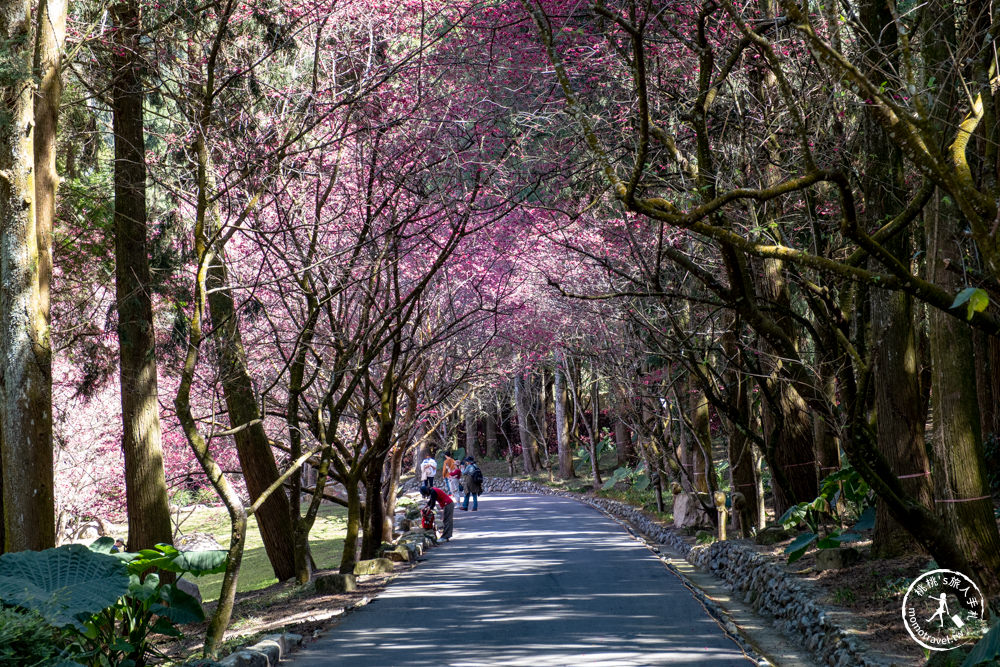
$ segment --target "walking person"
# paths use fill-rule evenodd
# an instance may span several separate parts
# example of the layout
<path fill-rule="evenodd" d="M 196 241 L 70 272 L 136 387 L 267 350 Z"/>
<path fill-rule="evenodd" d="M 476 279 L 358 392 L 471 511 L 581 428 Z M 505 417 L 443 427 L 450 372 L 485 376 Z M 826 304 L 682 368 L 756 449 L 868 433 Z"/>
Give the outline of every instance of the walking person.
<path fill-rule="evenodd" d="M 459 479 L 461 475 L 461 471 L 458 464 L 449 452 L 445 456 L 443 463 L 443 476 L 445 484 L 445 491 L 457 499 L 459 492 Z"/>
<path fill-rule="evenodd" d="M 432 452 L 428 451 L 427 457 L 421 461 L 420 467 L 421 481 L 421 493 L 423 489 L 432 487 L 437 470 L 437 464 L 436 459 L 432 456 Z"/>
<path fill-rule="evenodd" d="M 435 504 L 439 504 L 443 510 L 442 532 L 440 536 L 445 542 L 449 541 L 453 534 L 455 501 L 446 493 L 437 487 L 430 486 L 428 487 L 421 487 L 420 491 L 423 496 L 428 499 L 426 507 L 433 511 Z"/>
<path fill-rule="evenodd" d="M 462 483 L 465 493 L 461 509 L 464 511 L 469 511 L 469 500 L 471 495 L 473 502 L 472 511 L 478 511 L 478 496 L 483 490 L 483 475 L 479 467 L 476 465 L 474 457 L 469 456 L 463 459 L 463 463 L 462 472 L 463 476 Z"/>

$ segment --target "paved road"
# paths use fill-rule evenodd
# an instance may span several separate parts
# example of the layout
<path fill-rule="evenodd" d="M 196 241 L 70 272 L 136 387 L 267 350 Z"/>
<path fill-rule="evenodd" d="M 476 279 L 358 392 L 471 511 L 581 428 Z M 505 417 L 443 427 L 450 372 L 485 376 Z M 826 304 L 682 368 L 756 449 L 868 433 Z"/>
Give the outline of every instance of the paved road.
<path fill-rule="evenodd" d="M 299 667 L 374 667 L 444 665 L 456 667 L 518 665 L 534 667 L 579 666 L 697 665 L 714 667 L 747 666 L 753 664 L 664 565 L 617 524 L 590 507 L 569 499 L 547 496 L 486 496 L 480 499 L 479 513 L 456 511 L 455 539 L 430 551 L 419 566 L 397 578 L 374 602 L 350 614 L 324 637 L 293 655 L 292 665 Z"/>

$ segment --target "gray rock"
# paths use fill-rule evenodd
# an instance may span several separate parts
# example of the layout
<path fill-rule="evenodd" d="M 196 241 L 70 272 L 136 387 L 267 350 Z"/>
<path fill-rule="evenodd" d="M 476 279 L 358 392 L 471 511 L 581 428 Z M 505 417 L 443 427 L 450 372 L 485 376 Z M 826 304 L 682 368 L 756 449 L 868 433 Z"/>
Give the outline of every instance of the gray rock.
<path fill-rule="evenodd" d="M 317 576 L 314 583 L 317 593 L 332 594 L 355 591 L 357 587 L 355 575 L 350 573 L 342 574 L 339 573 L 335 574 Z"/>
<path fill-rule="evenodd" d="M 365 575 L 392 572 L 394 568 L 392 560 L 384 558 L 373 559 L 358 561 L 355 566 L 354 571 L 354 575 Z"/>
<path fill-rule="evenodd" d="M 194 597 L 200 603 L 202 602 L 202 598 L 199 587 L 194 583 L 183 578 L 176 580 L 175 584 L 178 589 Z"/>
<path fill-rule="evenodd" d="M 816 567 L 820 570 L 825 570 L 842 569 L 860 561 L 861 555 L 859 551 L 852 547 L 841 547 L 833 549 L 821 549 L 817 552 L 816 561 Z"/>
<path fill-rule="evenodd" d="M 270 640 L 265 638 L 252 646 L 247 650 L 265 655 L 268 660 L 268 665 L 276 665 L 281 659 L 283 651 L 280 643 L 274 640 Z"/>
<path fill-rule="evenodd" d="M 268 635 L 261 639 L 259 643 L 254 645 L 253 650 L 264 644 L 276 645 L 279 649 L 281 659 L 289 654 L 292 647 L 300 645 L 302 641 L 302 636 L 291 633 L 284 633 L 280 634 Z"/>
<path fill-rule="evenodd" d="M 684 528 L 708 528 L 712 526 L 711 520 L 696 495 L 691 493 L 682 493 L 675 495 L 673 505 L 674 527 L 679 529 Z M 708 503 L 708 494 L 697 494 L 703 497 L 704 502 Z"/>
<path fill-rule="evenodd" d="M 412 550 L 412 545 L 402 544 L 389 549 L 383 550 L 383 557 L 395 562 L 408 562 L 414 559 L 415 554 Z"/>
<path fill-rule="evenodd" d="M 766 527 L 762 530 L 758 532 L 754 539 L 757 544 L 768 546 L 791 538 L 793 535 L 779 526 L 772 525 Z"/>
<path fill-rule="evenodd" d="M 264 654 L 246 649 L 234 653 L 219 661 L 225 667 L 270 667 L 268 657 Z"/>
<path fill-rule="evenodd" d="M 174 545 L 178 550 L 189 551 L 222 550 L 224 548 L 215 540 L 214 536 L 205 533 L 193 532 L 188 534 L 182 535 L 177 538 Z"/>

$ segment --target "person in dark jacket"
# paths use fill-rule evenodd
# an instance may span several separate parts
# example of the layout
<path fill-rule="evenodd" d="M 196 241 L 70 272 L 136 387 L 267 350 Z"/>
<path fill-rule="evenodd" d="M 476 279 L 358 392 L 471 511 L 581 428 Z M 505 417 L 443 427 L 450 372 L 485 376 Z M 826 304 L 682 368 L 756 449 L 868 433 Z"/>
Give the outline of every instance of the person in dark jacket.
<path fill-rule="evenodd" d="M 427 500 L 427 507 L 433 510 L 436 504 L 441 505 L 443 512 L 443 519 L 442 532 L 440 538 L 447 542 L 453 535 L 455 501 L 449 495 L 440 489 L 432 486 L 433 487 L 421 487 L 420 492 Z"/>
<path fill-rule="evenodd" d="M 469 500 L 471 495 L 473 503 L 472 511 L 478 511 L 478 496 L 482 491 L 482 473 L 476 474 L 479 469 L 475 462 L 474 457 L 469 456 L 464 459 L 462 469 L 463 478 L 462 482 L 465 493 L 461 509 L 465 511 L 469 511 Z"/>

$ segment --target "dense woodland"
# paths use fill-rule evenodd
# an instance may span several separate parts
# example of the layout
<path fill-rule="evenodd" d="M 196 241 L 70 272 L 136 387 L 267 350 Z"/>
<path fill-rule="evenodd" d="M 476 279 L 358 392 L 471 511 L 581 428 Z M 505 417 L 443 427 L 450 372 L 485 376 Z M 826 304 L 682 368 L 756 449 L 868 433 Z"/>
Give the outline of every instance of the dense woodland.
<path fill-rule="evenodd" d="M 213 489 L 233 521 L 229 568 L 204 651 L 212 656 L 229 621 L 248 515 L 256 515 L 276 576 L 310 580 L 309 532 L 324 497 L 349 511 L 343 571 L 390 539 L 397 488 L 425 451 L 461 447 L 523 471 L 567 479 L 582 470 L 601 487 L 600 450 L 616 445 L 621 483 L 651 485 L 669 502 L 672 489 L 711 505 L 712 492 L 729 491 L 747 532 L 803 507 L 846 526 L 860 517 L 844 507 L 844 484 L 876 509 L 873 552 L 886 557 L 923 550 L 941 566 L 971 574 L 994 605 L 1000 600 L 1000 542 L 992 495 L 1000 484 L 1000 125 L 996 44 L 1000 7 L 988 2 L 846 0 L 840 3 L 625 0 L 210 0 L 199 2 L 0 0 L 0 437 L 4 551 L 42 550 L 62 543 L 82 518 L 127 519 L 130 552 L 171 542 L 170 501 L 179 490 Z"/>

